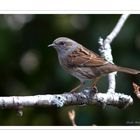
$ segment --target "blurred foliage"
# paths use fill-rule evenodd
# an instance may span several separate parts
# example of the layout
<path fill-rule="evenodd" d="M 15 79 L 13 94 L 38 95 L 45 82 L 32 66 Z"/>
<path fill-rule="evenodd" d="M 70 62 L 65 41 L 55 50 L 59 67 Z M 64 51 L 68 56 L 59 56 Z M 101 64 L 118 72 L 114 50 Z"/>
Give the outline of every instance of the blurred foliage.
<path fill-rule="evenodd" d="M 0 96 L 32 95 L 50 93 L 62 93 L 65 91 L 69 91 L 75 86 L 79 84 L 79 81 L 65 72 L 60 66 L 58 62 L 56 51 L 47 47 L 56 38 L 62 36 L 68 37 L 82 44 L 88 48 L 93 50 L 98 53 L 98 39 L 100 36 L 104 38 L 110 33 L 119 19 L 120 15 L 57 15 L 59 14 L 53 15 L 14 15 L 0 15 L 0 88 Z M 23 117 L 18 117 L 15 110 L 12 109 L 0 110 L 0 125 L 72 125 L 68 117 L 68 111 L 75 109 L 76 113 L 76 121 L 78 125 L 93 125 L 91 124 L 100 125 L 140 125 L 140 102 L 133 93 L 132 82 L 140 83 L 140 77 L 118 73 L 117 78 L 117 92 L 123 92 L 132 96 L 134 100 L 134 104 L 126 109 L 122 110 L 114 107 L 106 107 L 105 109 L 95 106 L 72 106 L 60 108 L 50 107 L 40 107 L 24 108 L 24 112 Z M 112 44 L 112 51 L 115 64 L 133 68 L 140 69 L 140 15 L 131 15 L 127 21 L 119 34 Z M 106 77 L 103 77 L 98 84 L 98 89 L 103 92 L 105 92 L 108 85 Z"/>

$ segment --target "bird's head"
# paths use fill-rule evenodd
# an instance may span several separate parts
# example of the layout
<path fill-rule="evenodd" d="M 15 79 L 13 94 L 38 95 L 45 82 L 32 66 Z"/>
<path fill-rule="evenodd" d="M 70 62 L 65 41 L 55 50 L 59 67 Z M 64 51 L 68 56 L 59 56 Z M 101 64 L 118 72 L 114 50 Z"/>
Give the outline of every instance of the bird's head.
<path fill-rule="evenodd" d="M 71 52 L 77 48 L 78 47 L 78 43 L 74 41 L 71 39 L 64 37 L 60 37 L 56 39 L 55 39 L 52 44 L 51 44 L 47 47 L 52 47 L 56 49 L 58 53 L 64 53 Z"/>

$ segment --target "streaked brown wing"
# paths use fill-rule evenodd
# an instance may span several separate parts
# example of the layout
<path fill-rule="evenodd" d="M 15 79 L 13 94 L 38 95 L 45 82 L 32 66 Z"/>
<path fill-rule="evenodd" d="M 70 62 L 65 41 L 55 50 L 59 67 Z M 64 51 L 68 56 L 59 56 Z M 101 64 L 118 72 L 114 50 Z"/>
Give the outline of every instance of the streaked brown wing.
<path fill-rule="evenodd" d="M 97 66 L 101 66 L 107 64 L 108 62 L 95 53 L 82 46 L 78 48 L 68 56 L 68 62 L 70 65 L 83 67 L 94 66 L 92 67 Z"/>

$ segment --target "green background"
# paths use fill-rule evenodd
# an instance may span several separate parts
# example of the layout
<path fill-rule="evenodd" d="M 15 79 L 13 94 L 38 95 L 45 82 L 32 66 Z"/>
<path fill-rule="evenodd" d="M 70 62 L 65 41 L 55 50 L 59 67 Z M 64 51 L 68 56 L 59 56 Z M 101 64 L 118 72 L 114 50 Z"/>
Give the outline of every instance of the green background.
<path fill-rule="evenodd" d="M 55 38 L 62 36 L 68 37 L 76 41 L 90 49 L 98 53 L 98 39 L 100 36 L 104 38 L 111 32 L 121 15 L 92 15 L 94 14 L 86 15 L 49 15 L 45 14 L 41 15 L 14 15 L 0 15 L 0 96 L 24 96 L 51 93 L 62 93 L 66 91 L 70 91 L 73 87 L 79 84 L 79 81 L 65 72 L 60 66 L 58 62 L 57 55 L 55 50 L 47 47 Z M 45 125 L 50 126 L 63 125 L 71 125 L 68 115 L 68 111 L 75 110 L 76 112 L 76 121 L 77 125 L 93 125 L 93 124 L 101 126 L 118 125 L 116 126 L 125 125 L 140 125 L 140 100 L 136 98 L 133 92 L 132 82 L 140 83 L 140 77 L 126 74 L 118 73 L 116 78 L 117 80 L 117 87 L 116 91 L 131 95 L 134 100 L 134 104 L 123 110 L 113 107 L 108 106 L 104 109 L 93 105 L 87 106 L 69 106 L 60 108 L 52 107 L 25 107 L 23 110 L 23 116 L 21 117 L 17 116 L 16 110 L 12 109 L 0 109 L 0 125 Z M 140 69 L 140 15 L 131 15 L 128 19 L 117 37 L 112 43 L 112 52 L 115 64 L 122 66 Z M 98 83 L 98 90 L 102 92 L 106 92 L 108 85 L 107 78 L 103 77 Z"/>

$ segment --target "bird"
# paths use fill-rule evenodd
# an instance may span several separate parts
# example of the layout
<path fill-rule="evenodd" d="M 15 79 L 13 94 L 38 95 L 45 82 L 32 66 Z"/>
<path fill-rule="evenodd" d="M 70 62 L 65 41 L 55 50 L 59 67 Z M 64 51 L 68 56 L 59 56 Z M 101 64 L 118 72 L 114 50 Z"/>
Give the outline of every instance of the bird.
<path fill-rule="evenodd" d="M 86 80 L 92 80 L 92 84 L 91 87 L 94 88 L 96 87 L 96 84 L 101 77 L 110 73 L 115 72 L 121 72 L 130 74 L 135 75 L 140 74 L 140 71 L 138 70 L 118 66 L 109 62 L 103 58 L 101 56 L 90 50 L 85 47 L 77 42 L 69 38 L 65 37 L 59 37 L 55 39 L 52 44 L 48 45 L 48 47 L 52 47 L 57 51 L 58 57 L 59 62 L 62 67 L 66 72 L 80 80 L 80 85 L 79 85 L 71 90 L 70 92 L 75 92 L 84 85 Z"/>

